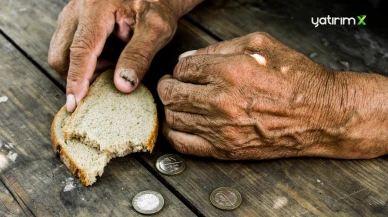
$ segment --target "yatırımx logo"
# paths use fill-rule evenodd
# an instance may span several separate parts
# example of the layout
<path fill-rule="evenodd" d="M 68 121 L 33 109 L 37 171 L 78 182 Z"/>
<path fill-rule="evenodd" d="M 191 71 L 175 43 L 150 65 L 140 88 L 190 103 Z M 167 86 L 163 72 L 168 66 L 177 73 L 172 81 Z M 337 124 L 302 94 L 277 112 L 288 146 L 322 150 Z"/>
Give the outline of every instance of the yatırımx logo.
<path fill-rule="evenodd" d="M 311 19 L 311 21 L 314 26 L 317 27 L 320 25 L 366 25 L 365 18 L 366 20 L 366 15 L 362 15 L 356 16 L 358 19 L 358 23 L 357 23 L 355 18 L 353 17 L 332 17 L 329 15 L 326 17 L 316 17 L 315 20 L 313 16 Z"/>
<path fill-rule="evenodd" d="M 356 17 L 359 19 L 358 25 L 366 25 L 365 21 L 364 21 L 366 17 L 366 15 L 360 15 Z"/>

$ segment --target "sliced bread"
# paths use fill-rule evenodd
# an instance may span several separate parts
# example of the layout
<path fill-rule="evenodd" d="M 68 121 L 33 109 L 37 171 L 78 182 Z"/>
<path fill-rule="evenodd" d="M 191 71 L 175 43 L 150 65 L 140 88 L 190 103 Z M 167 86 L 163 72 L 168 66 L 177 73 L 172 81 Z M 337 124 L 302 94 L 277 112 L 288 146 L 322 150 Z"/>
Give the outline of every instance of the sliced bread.
<path fill-rule="evenodd" d="M 158 125 L 156 105 L 152 95 L 148 89 L 142 84 L 134 91 L 129 94 L 125 94 L 118 91 L 114 85 L 113 80 L 113 70 L 109 70 L 100 75 L 92 85 L 87 95 L 79 104 L 65 126 L 64 132 L 66 140 L 78 140 L 85 144 L 104 152 L 108 152 L 120 157 L 133 152 L 148 151 L 152 152 L 157 135 Z"/>
<path fill-rule="evenodd" d="M 80 103 L 75 112 L 71 114 L 66 111 L 66 106 L 62 107 L 55 117 L 52 124 L 51 131 L 51 140 L 54 151 L 59 154 L 60 158 L 73 175 L 77 176 L 85 186 L 91 185 L 96 181 L 96 177 L 103 174 L 104 168 L 111 159 L 118 156 L 123 156 L 132 152 L 145 151 L 152 151 L 157 136 L 158 124 L 156 108 L 152 95 L 146 87 L 141 85 L 133 92 L 129 94 L 120 93 L 115 87 L 113 83 L 113 69 L 99 76 L 90 88 L 88 94 Z"/>
<path fill-rule="evenodd" d="M 81 182 L 86 186 L 92 185 L 96 181 L 96 177 L 102 175 L 105 167 L 112 157 L 112 154 L 106 152 L 102 152 L 96 149 L 86 145 L 77 140 L 73 140 L 65 141 L 64 136 L 64 127 L 70 117 L 71 113 L 66 112 L 66 105 L 60 109 L 60 110 L 55 117 L 51 129 L 51 137 L 52 145 L 54 150 L 60 157 L 63 162 L 68 168 L 72 174 L 80 178 Z"/>

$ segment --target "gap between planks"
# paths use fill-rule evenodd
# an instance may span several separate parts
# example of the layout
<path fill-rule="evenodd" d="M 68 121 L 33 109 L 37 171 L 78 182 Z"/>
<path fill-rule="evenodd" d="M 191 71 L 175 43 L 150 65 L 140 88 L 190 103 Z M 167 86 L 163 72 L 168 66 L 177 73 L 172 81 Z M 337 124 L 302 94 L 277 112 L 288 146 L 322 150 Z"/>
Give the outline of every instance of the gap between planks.
<path fill-rule="evenodd" d="M 12 189 L 8 187 L 8 183 L 5 182 L 5 178 L 4 180 L 2 175 L 1 174 L 0 179 L 1 182 L 10 193 L 11 195 L 15 200 L 22 210 L 25 215 L 28 216 L 36 216 L 29 208 L 25 203 L 21 197 L 15 192 Z"/>

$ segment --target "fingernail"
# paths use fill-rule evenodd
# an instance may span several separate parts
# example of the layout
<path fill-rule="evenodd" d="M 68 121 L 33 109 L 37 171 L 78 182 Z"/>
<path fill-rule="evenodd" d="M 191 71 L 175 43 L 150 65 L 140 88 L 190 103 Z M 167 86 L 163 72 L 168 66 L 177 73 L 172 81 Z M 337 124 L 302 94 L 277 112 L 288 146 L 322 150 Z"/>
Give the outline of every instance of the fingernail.
<path fill-rule="evenodd" d="M 73 112 L 75 110 L 76 106 L 76 100 L 73 94 L 68 94 L 70 95 L 67 95 L 66 103 L 66 107 L 68 112 Z"/>
<path fill-rule="evenodd" d="M 192 51 L 188 51 L 183 53 L 179 56 L 179 59 L 187 57 L 192 55 L 196 53 L 197 50 L 190 50 Z"/>
<path fill-rule="evenodd" d="M 137 85 L 138 79 L 136 75 L 133 71 L 127 70 L 123 70 L 122 72 L 121 70 L 120 77 L 124 80 L 129 83 L 133 86 Z"/>

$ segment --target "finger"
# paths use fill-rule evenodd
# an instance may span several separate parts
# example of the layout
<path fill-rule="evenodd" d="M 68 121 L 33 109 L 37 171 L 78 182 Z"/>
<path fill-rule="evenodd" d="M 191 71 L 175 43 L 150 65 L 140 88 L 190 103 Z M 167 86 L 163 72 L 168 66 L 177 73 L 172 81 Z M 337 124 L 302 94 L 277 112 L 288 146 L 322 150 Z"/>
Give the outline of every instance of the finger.
<path fill-rule="evenodd" d="M 170 128 L 165 124 L 163 126 L 163 132 L 170 144 L 179 152 L 185 154 L 194 155 L 202 157 L 210 157 L 215 156 L 215 149 L 208 141 L 203 138 L 199 136 L 195 135 L 174 130 Z"/>
<path fill-rule="evenodd" d="M 158 81 L 157 91 L 162 103 L 170 109 L 176 111 L 186 112 L 200 114 L 208 114 L 210 110 L 207 100 L 209 96 L 205 96 L 204 93 L 208 93 L 212 91 L 205 85 L 198 85 L 189 83 L 185 83 L 181 82 L 174 78 L 170 75 L 165 75 Z"/>
<path fill-rule="evenodd" d="M 84 98 L 88 90 L 91 78 L 96 68 L 97 60 L 103 49 L 106 39 L 113 30 L 114 22 L 113 14 L 99 16 L 92 13 L 87 13 L 88 16 L 81 18 L 83 20 L 79 25 L 75 34 L 73 42 L 70 48 L 70 63 L 67 81 L 67 87 L 66 94 L 68 95 L 66 105 L 69 112 L 73 111 L 80 100 Z"/>
<path fill-rule="evenodd" d="M 206 116 L 202 115 L 182 112 L 177 112 L 169 109 L 165 107 L 165 116 L 166 122 L 169 128 L 183 132 L 192 133 L 204 133 L 208 132 L 209 127 L 213 127 L 210 125 L 212 125 L 211 121 Z"/>
<path fill-rule="evenodd" d="M 173 76 L 180 81 L 185 82 L 197 84 L 207 84 L 216 82 L 218 79 L 218 75 L 215 73 L 222 71 L 223 66 L 227 63 L 225 56 L 219 55 L 194 55 L 190 56 L 180 59 L 179 61 L 174 69 Z"/>
<path fill-rule="evenodd" d="M 274 43 L 278 41 L 268 34 L 263 32 L 255 32 L 244 36 L 216 43 L 205 48 L 199 49 L 195 51 L 188 51 L 182 54 L 181 54 L 179 58 L 184 58 L 188 56 L 194 55 L 213 54 L 237 54 L 242 53 L 249 54 L 253 54 L 262 52 L 272 47 Z"/>
<path fill-rule="evenodd" d="M 175 29 L 172 29 L 171 25 L 169 24 L 158 16 L 152 13 L 148 13 L 136 24 L 133 36 L 130 41 L 124 49 L 121 54 L 116 67 L 114 78 L 114 82 L 118 90 L 125 93 L 128 93 L 136 89 L 142 79 L 148 70 L 151 62 L 155 55 L 171 38 Z"/>
<path fill-rule="evenodd" d="M 48 53 L 48 62 L 51 68 L 52 68 L 57 72 L 64 77 L 66 77 L 68 71 L 70 58 L 70 47 L 73 40 L 74 35 L 77 28 L 78 22 L 74 12 L 74 5 L 71 1 L 63 10 L 60 14 L 58 18 L 58 26 L 51 40 Z"/>

